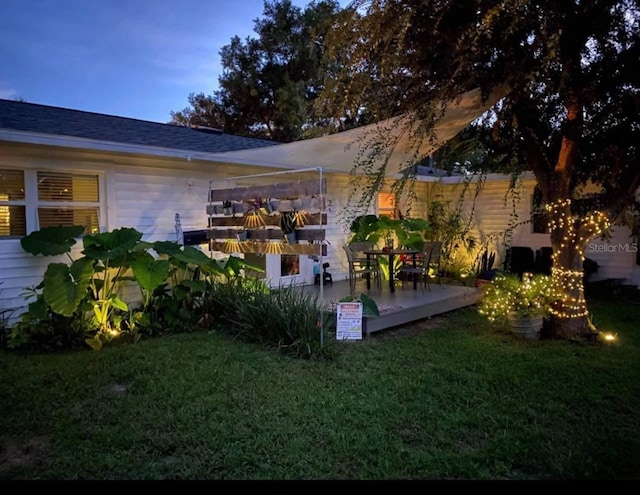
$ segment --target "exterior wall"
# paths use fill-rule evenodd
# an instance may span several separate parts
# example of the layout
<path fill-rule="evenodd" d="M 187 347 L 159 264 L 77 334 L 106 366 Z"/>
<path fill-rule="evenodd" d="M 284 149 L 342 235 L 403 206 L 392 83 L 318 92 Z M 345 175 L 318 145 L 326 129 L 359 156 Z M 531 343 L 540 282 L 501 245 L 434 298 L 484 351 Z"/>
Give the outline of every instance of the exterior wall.
<path fill-rule="evenodd" d="M 151 242 L 162 240 L 177 241 L 175 214 L 179 214 L 183 230 L 203 229 L 207 227 L 206 207 L 211 175 L 200 171 L 181 172 L 180 170 L 121 166 L 114 168 L 109 177 L 108 189 L 111 193 L 108 199 L 110 224 L 110 229 L 126 226 L 135 228 L 143 233 L 143 240 Z"/>
<path fill-rule="evenodd" d="M 327 179 L 327 188 L 328 192 L 326 200 L 327 205 L 327 217 L 326 238 L 329 242 L 327 253 L 326 262 L 330 263 L 328 270 L 331 273 L 333 281 L 348 280 L 348 264 L 343 247 L 347 242 L 350 236 L 349 226 L 345 220 L 353 216 L 351 213 L 354 209 L 354 205 L 349 202 L 349 178 L 345 175 L 330 175 Z"/>
<path fill-rule="evenodd" d="M 33 300 L 24 298 L 29 289 L 39 284 L 49 263 L 58 262 L 69 262 L 66 255 L 54 257 L 33 256 L 23 251 L 18 238 L 1 238 L 0 243 L 0 310 L 13 309 L 12 320 Z M 13 147 L 0 144 L 0 168 L 27 170 L 32 169 L 42 170 L 53 169 L 66 172 L 85 172 L 98 173 L 100 182 L 100 197 L 106 197 L 107 171 L 103 165 L 87 160 L 70 161 L 64 157 L 58 157 L 50 153 L 35 153 L 29 148 L 22 146 Z M 104 200 L 100 212 L 100 226 L 107 226 L 107 214 Z M 27 225 L 35 225 L 35 212 L 27 210 Z M 72 249 L 71 257 L 78 256 L 82 248 L 80 242 Z"/>
<path fill-rule="evenodd" d="M 505 180 L 488 179 L 473 206 L 472 195 L 473 191 L 467 191 L 464 204 L 464 213 L 469 216 L 473 209 L 472 234 L 482 242 L 496 237 L 489 245 L 489 249 L 497 252 L 496 268 L 500 268 L 504 260 L 505 250 L 504 235 L 509 225 L 515 223 L 510 245 L 531 247 L 534 251 L 541 247 L 552 246 L 548 234 L 533 233 L 530 220 L 535 183 L 533 179 L 524 180 L 518 188 L 516 196 L 507 194 L 509 183 Z M 591 239 L 585 251 L 585 256 L 597 262 L 599 266 L 597 273 L 593 274 L 590 280 L 594 281 L 612 278 L 624 279 L 625 283 L 640 285 L 640 266 L 635 263 L 638 246 L 630 236 L 628 228 L 616 225 L 612 230 L 611 240 L 596 238 Z M 459 184 L 448 184 L 434 183 L 432 197 L 436 195 L 455 204 L 464 187 Z"/>
<path fill-rule="evenodd" d="M 53 149 L 42 150 L 35 147 L 0 145 L 0 168 L 33 169 L 53 168 L 73 172 L 89 170 L 100 174 L 101 188 L 101 231 L 107 231 L 122 227 L 132 227 L 142 232 L 144 241 L 177 240 L 175 214 L 179 213 L 182 231 L 204 229 L 208 224 L 207 206 L 210 181 L 214 180 L 217 187 L 231 187 L 242 183 L 233 183 L 227 178 L 266 172 L 265 168 L 245 167 L 175 159 L 167 160 L 100 153 L 76 152 Z M 26 289 L 39 284 L 49 262 L 67 262 L 67 257 L 36 257 L 24 252 L 18 238 L 0 239 L 0 309 L 10 308 L 15 310 L 14 319 L 28 304 L 23 295 Z M 324 262 L 329 262 L 333 280 L 347 279 L 347 267 L 342 248 L 347 234 L 338 224 L 339 212 L 347 203 L 347 177 L 327 174 L 327 216 L 326 237 L 329 244 Z M 306 256 L 301 256 L 301 271 L 305 283 L 313 283 L 313 261 Z M 294 179 L 270 176 L 259 181 L 267 184 Z M 137 291 L 126 290 L 122 297 L 130 302 L 138 297 Z M 71 253 L 78 257 L 83 246 L 79 242 Z M 268 266 L 279 266 L 279 256 L 274 256 Z"/>

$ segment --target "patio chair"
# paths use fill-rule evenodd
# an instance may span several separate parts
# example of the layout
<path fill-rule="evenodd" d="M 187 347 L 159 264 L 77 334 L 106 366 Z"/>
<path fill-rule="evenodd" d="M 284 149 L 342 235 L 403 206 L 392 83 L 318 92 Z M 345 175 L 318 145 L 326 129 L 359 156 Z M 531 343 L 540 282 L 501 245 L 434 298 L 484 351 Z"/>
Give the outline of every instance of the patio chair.
<path fill-rule="evenodd" d="M 433 278 L 437 278 L 439 286 L 441 283 L 441 277 L 442 273 L 440 264 L 441 260 L 442 244 L 444 244 L 440 241 L 431 241 L 426 244 L 431 244 L 431 252 L 429 262 L 429 266 L 427 272 L 427 286 L 428 284 L 428 280 Z M 433 270 L 433 276 L 430 275 L 431 270 Z"/>
<path fill-rule="evenodd" d="M 406 260 L 398 270 L 399 273 L 405 275 L 401 277 L 403 281 L 403 286 L 408 281 L 419 281 L 422 287 L 423 292 L 426 287 L 430 291 L 429 279 L 431 270 L 433 269 L 440 284 L 440 266 L 439 268 L 440 260 L 441 242 L 425 242 L 420 254 L 416 256 L 416 263 L 414 268 L 412 261 Z"/>
<path fill-rule="evenodd" d="M 347 256 L 349 274 L 350 290 L 352 296 L 355 291 L 356 282 L 358 277 L 363 277 L 368 278 L 368 289 L 372 278 L 378 289 L 381 290 L 381 275 L 379 265 L 376 256 L 370 256 L 368 262 L 364 251 L 374 247 L 372 243 L 360 242 L 342 246 Z"/>

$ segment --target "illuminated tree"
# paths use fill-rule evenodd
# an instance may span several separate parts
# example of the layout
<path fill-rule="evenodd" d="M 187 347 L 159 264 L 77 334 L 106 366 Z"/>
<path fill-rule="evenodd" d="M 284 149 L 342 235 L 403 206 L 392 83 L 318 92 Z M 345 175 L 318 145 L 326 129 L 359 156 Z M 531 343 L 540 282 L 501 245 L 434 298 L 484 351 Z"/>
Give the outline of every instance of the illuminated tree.
<path fill-rule="evenodd" d="M 582 287 L 582 258 L 587 241 L 623 217 L 640 185 L 638 146 L 640 142 L 639 107 L 640 3 L 634 0 L 514 0 L 496 1 L 474 0 L 426 0 L 422 1 L 374 0 L 355 2 L 340 13 L 328 44 L 328 51 L 341 68 L 339 75 L 329 80 L 316 108 L 331 115 L 343 115 L 345 110 L 365 112 L 381 120 L 401 115 L 416 149 L 432 137 L 433 126 L 461 93 L 480 87 L 485 98 L 497 94 L 503 98 L 480 123 L 490 131 L 485 145 L 492 155 L 501 159 L 503 171 L 517 173 L 532 170 L 551 214 L 550 237 L 554 253 L 553 279 L 562 299 L 553 308 L 553 328 L 557 337 L 571 338 L 593 334 Z M 357 167 L 378 188 L 387 163 L 379 157 L 389 152 L 404 134 L 379 134 L 370 153 L 362 156 Z"/>

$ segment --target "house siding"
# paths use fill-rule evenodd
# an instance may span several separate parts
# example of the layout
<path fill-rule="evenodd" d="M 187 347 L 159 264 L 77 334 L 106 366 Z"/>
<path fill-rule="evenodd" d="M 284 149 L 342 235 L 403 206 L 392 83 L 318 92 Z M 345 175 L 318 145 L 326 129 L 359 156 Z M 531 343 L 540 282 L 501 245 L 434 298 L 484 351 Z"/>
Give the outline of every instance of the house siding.
<path fill-rule="evenodd" d="M 469 216 L 473 209 L 472 234 L 482 242 L 498 234 L 500 240 L 489 243 L 489 249 L 497 253 L 496 267 L 501 267 L 504 261 L 506 245 L 502 240 L 509 225 L 515 225 L 509 245 L 530 247 L 534 250 L 551 245 L 549 234 L 534 233 L 530 222 L 531 210 L 535 180 L 525 180 L 516 188 L 516 198 L 508 194 L 508 180 L 487 180 L 473 205 L 473 186 L 466 192 L 463 210 Z M 614 226 L 609 240 L 603 240 L 597 237 L 590 240 L 585 251 L 584 255 L 599 264 L 598 272 L 591 276 L 590 280 L 594 281 L 612 278 L 622 279 L 626 283 L 637 285 L 640 281 L 640 269 L 635 263 L 637 245 L 631 237 L 629 229 L 622 226 Z M 434 183 L 432 197 L 436 195 L 454 205 L 463 190 L 463 186 L 459 184 L 448 184 Z"/>
<path fill-rule="evenodd" d="M 135 228 L 141 232 L 145 241 L 152 242 L 160 240 L 176 241 L 175 215 L 179 213 L 182 230 L 206 229 L 207 223 L 206 207 L 211 174 L 192 171 L 185 173 L 178 170 L 147 169 L 140 167 L 118 167 L 113 173 L 114 204 L 109 206 L 113 208 L 114 227 L 126 226 Z"/>
<path fill-rule="evenodd" d="M 204 229 L 208 223 L 207 206 L 210 181 L 214 181 L 214 187 L 230 187 L 234 185 L 228 178 L 242 176 L 241 171 L 256 173 L 264 170 L 227 166 L 208 163 L 162 162 L 160 167 L 156 159 L 136 158 L 134 166 L 128 158 L 112 157 L 102 167 L 78 158 L 60 151 L 58 158 L 16 155 L 2 161 L 3 165 L 18 168 L 64 168 L 72 171 L 90 169 L 101 173 L 101 190 L 103 197 L 103 231 L 129 226 L 141 232 L 145 241 L 177 240 L 175 215 L 179 213 L 182 231 Z M 22 250 L 19 239 L 0 239 L 0 309 L 11 308 L 15 310 L 13 319 L 26 308 L 28 301 L 23 296 L 26 288 L 39 284 L 49 262 L 68 262 L 67 256 L 53 257 L 32 256 Z M 348 203 L 348 177 L 327 173 L 327 192 L 326 196 L 328 225 L 324 226 L 329 244 L 324 262 L 329 262 L 333 280 L 342 280 L 348 278 L 347 263 L 342 249 L 347 233 L 338 223 L 338 214 Z M 122 298 L 131 303 L 140 297 L 136 286 L 128 286 L 123 290 Z M 292 176 L 266 177 L 253 182 L 266 184 L 294 180 Z M 305 283 L 313 282 L 311 266 L 306 260 Z M 73 257 L 79 257 L 82 246 L 79 242 L 72 252 Z"/>

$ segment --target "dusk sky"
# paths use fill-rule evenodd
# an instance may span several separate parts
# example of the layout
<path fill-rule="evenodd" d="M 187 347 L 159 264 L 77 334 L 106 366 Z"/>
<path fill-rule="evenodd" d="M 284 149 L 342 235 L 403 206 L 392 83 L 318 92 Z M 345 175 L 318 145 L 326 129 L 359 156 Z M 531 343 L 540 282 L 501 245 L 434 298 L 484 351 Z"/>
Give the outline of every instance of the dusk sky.
<path fill-rule="evenodd" d="M 29 102 L 161 122 L 168 122 L 171 110 L 180 110 L 188 105 L 187 97 L 190 92 L 204 92 L 210 94 L 216 87 L 221 68 L 219 51 L 234 35 L 255 37 L 253 20 L 263 16 L 263 0 L 0 0 L 0 98 L 9 99 L 21 98 Z M 303 8 L 310 2 L 303 0 L 293 0 L 293 4 Z"/>

